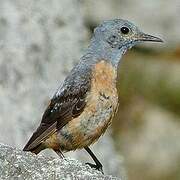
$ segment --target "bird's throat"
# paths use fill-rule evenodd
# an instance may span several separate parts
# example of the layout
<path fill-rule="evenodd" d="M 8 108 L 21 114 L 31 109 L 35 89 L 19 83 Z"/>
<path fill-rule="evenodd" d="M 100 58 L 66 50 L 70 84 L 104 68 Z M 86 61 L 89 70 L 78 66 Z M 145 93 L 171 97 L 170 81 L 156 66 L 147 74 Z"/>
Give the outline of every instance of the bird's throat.
<path fill-rule="evenodd" d="M 91 55 L 91 59 L 90 57 L 89 61 L 92 61 L 88 63 L 96 64 L 102 60 L 107 61 L 109 63 L 117 70 L 118 66 L 122 56 L 126 51 L 127 50 L 120 48 L 122 49 L 114 48 L 110 47 L 107 43 L 108 42 L 98 42 L 94 41 L 96 42 L 92 42 L 87 52 Z"/>

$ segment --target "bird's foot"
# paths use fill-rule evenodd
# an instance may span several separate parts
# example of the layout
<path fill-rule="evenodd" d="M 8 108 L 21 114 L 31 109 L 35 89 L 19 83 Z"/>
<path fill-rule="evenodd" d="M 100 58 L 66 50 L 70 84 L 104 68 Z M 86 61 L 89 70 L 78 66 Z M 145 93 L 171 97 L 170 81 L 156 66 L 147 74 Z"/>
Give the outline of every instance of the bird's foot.
<path fill-rule="evenodd" d="M 61 151 L 59 150 L 55 150 L 55 151 L 57 154 L 61 159 L 65 159 L 65 157 Z"/>
<path fill-rule="evenodd" d="M 89 163 L 84 163 L 86 164 L 90 166 L 90 167 L 95 169 L 99 171 L 103 174 L 104 174 L 103 170 L 102 165 L 100 165 Z"/>

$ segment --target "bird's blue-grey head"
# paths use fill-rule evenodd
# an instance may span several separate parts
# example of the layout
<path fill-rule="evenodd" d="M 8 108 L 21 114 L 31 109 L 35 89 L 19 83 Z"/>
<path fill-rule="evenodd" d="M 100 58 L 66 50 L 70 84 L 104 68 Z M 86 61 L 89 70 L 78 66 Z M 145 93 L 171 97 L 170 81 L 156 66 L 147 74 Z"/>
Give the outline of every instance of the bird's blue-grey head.
<path fill-rule="evenodd" d="M 120 19 L 113 19 L 115 20 L 111 20 L 105 21 L 96 28 L 95 28 L 93 37 L 89 48 L 91 50 L 90 51 L 94 52 L 94 59 L 104 59 L 110 61 L 113 65 L 117 66 L 119 61 L 120 60 L 122 55 L 129 49 L 135 45 L 141 42 L 145 41 L 162 42 L 160 38 L 150 35 L 144 33 L 136 26 L 132 23 L 126 20 Z"/>

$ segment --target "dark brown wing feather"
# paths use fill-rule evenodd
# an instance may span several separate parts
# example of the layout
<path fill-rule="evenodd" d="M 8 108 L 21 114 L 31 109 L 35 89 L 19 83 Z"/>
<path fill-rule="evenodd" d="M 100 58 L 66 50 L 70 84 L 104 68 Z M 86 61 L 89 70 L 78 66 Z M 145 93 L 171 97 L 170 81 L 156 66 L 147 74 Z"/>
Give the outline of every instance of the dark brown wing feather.
<path fill-rule="evenodd" d="M 56 128 L 57 122 L 53 123 L 52 125 L 48 125 L 43 123 L 42 122 L 36 131 L 35 131 L 30 139 L 26 145 L 23 150 L 26 151 L 34 150 L 39 144 L 52 134 L 56 131 Z"/>
<path fill-rule="evenodd" d="M 30 151 L 37 147 L 38 146 L 51 135 L 57 131 L 59 129 L 60 129 L 66 124 L 73 118 L 79 116 L 83 110 L 86 104 L 86 96 L 87 92 L 90 88 L 90 80 L 86 80 L 82 79 L 85 80 L 80 82 L 82 83 L 77 86 L 73 85 L 69 86 L 69 85 L 64 87 L 62 91 L 53 97 L 50 104 L 47 108 L 43 115 L 41 123 L 37 130 L 34 133 L 26 145 L 23 150 L 26 151 Z"/>

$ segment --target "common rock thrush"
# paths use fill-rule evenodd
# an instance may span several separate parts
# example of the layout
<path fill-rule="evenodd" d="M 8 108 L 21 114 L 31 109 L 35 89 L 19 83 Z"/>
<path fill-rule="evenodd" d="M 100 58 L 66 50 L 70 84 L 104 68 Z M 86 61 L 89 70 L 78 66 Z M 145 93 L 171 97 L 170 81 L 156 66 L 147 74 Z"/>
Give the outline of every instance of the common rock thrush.
<path fill-rule="evenodd" d="M 73 68 L 60 87 L 52 98 L 49 105 L 43 114 L 41 122 L 39 126 L 23 149 L 25 151 L 30 151 L 37 154 L 42 150 L 46 148 L 52 148 L 60 157 L 64 157 L 62 153 L 63 152 L 84 148 L 90 155 L 96 164 L 87 163 L 92 167 L 102 171 L 102 165 L 90 149 L 89 146 L 99 139 L 99 138 L 106 130 L 111 123 L 114 115 L 118 108 L 118 96 L 116 87 L 117 75 L 117 68 L 123 54 L 129 49 L 140 42 L 144 41 L 163 42 L 160 38 L 143 33 L 137 26 L 126 20 L 118 19 L 105 21 L 95 29 L 90 44 L 85 53 L 81 58 L 79 63 Z"/>

